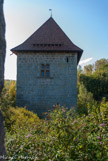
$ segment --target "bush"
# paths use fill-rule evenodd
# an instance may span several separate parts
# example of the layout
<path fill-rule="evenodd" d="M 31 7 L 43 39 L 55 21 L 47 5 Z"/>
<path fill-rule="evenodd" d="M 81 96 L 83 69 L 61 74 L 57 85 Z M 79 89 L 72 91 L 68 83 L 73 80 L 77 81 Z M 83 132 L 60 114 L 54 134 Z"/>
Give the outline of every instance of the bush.
<path fill-rule="evenodd" d="M 14 106 L 16 93 L 15 90 L 15 84 L 11 83 L 7 84 L 4 89 L 0 98 L 0 107 L 2 110 L 5 119 L 6 135 L 6 147 L 9 160 L 37 160 L 64 161 L 71 161 L 69 160 L 78 161 L 103 161 L 107 160 L 108 142 L 107 136 L 108 122 L 108 103 L 103 99 L 101 103 L 97 106 L 95 102 L 91 93 L 88 93 L 84 86 L 80 85 L 78 98 L 78 102 L 79 114 L 72 110 L 69 110 L 63 107 L 57 106 L 54 107 L 53 111 L 47 114 L 46 119 L 43 120 L 39 119 L 37 115 L 29 111 L 25 108 L 19 108 Z"/>
<path fill-rule="evenodd" d="M 15 107 L 16 103 L 16 82 L 14 81 L 5 81 L 5 85 L 4 89 L 3 89 L 1 94 L 0 97 L 0 108 L 3 114 L 4 116 L 5 114 L 10 107 Z"/>
<path fill-rule="evenodd" d="M 79 86 L 78 101 L 77 108 L 77 112 L 80 114 L 88 114 L 88 105 L 91 109 L 94 105 L 96 108 L 97 102 L 94 100 L 93 95 L 92 93 L 87 91 L 87 90 L 83 84 L 80 84 Z"/>
<path fill-rule="evenodd" d="M 25 109 L 27 108 L 21 108 L 15 107 L 17 108 L 11 107 L 10 107 L 7 112 L 6 112 L 4 116 L 5 120 L 5 126 L 9 132 L 10 131 L 12 133 L 16 133 L 21 129 L 26 130 L 26 132 L 30 130 L 31 127 L 36 125 L 36 126 L 41 122 L 38 116 L 32 112 L 31 112 L 27 110 Z"/>
<path fill-rule="evenodd" d="M 82 161 L 103 161 L 107 160 L 108 143 L 107 134 L 108 120 L 106 116 L 108 115 L 108 103 L 102 103 L 100 107 L 95 109 L 91 108 L 88 111 L 88 115 L 86 116 L 87 115 L 80 116 L 73 111 L 72 110 L 68 111 L 66 108 L 62 107 L 56 106 L 54 110 L 47 115 L 47 119 L 46 120 L 42 120 L 42 122 L 39 127 L 32 124 L 30 129 L 26 131 L 26 127 L 22 127 L 22 129 L 18 129 L 17 133 L 13 135 L 8 134 L 7 132 L 6 139 L 6 145 L 9 158 L 10 157 L 12 157 L 17 160 L 21 160 L 22 157 L 28 158 L 28 160 L 55 160 L 60 161 L 64 160 L 69 161 L 67 160 Z"/>

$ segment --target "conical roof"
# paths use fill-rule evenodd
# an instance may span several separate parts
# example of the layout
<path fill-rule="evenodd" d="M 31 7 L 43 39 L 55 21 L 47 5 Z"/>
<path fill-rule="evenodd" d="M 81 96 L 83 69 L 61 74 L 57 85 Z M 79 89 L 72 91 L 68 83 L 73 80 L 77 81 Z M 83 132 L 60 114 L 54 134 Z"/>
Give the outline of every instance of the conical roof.
<path fill-rule="evenodd" d="M 35 32 L 25 41 L 20 45 L 10 50 L 14 53 L 17 54 L 17 52 L 24 51 L 44 52 L 76 52 L 78 53 L 78 63 L 82 54 L 83 50 L 78 47 L 72 43 L 72 42 L 63 31 L 54 20 L 51 16 L 39 29 Z"/>

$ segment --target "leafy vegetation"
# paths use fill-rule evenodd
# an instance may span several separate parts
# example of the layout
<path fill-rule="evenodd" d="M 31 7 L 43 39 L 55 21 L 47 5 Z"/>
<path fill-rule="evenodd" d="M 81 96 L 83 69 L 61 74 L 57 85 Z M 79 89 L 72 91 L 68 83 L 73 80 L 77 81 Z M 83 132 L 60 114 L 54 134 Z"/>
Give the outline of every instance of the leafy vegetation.
<path fill-rule="evenodd" d="M 104 104 L 100 104 L 102 105 L 98 108 L 92 108 L 94 109 L 88 108 L 88 115 L 79 116 L 75 112 L 71 110 L 69 111 L 65 108 L 56 106 L 54 110 L 47 115 L 48 119 L 40 121 L 40 124 L 34 120 L 34 124 L 30 124 L 30 122 L 28 122 L 28 127 L 31 127 L 27 131 L 24 125 L 23 127 L 18 126 L 16 127 L 16 131 L 13 135 L 8 132 L 6 135 L 6 143 L 7 151 L 9 156 L 12 157 L 17 160 L 21 160 L 22 156 L 24 158 L 28 158 L 28 160 L 59 160 L 57 161 L 64 160 L 62 161 L 67 160 L 65 161 L 71 160 L 75 161 L 80 160 L 96 161 L 97 160 L 103 161 L 107 159 L 108 146 L 107 133 L 108 121 L 107 117 L 108 113 L 107 106 L 108 108 L 108 103 Z M 20 121 L 19 124 L 20 126 Z"/>
<path fill-rule="evenodd" d="M 1 95 L 0 96 L 0 108 L 2 111 L 3 115 L 5 115 L 7 110 L 11 107 L 13 106 L 14 108 L 16 104 L 16 82 L 14 81 L 5 81 L 5 87 L 2 91 Z"/>
<path fill-rule="evenodd" d="M 80 114 L 78 115 L 85 114 L 87 115 L 88 113 L 88 105 L 91 109 L 92 108 L 95 106 L 96 107 L 97 106 L 97 102 L 94 100 L 93 95 L 91 92 L 88 92 L 84 85 L 81 83 L 79 86 L 78 99 L 77 108 L 77 112 Z"/>
<path fill-rule="evenodd" d="M 77 112 L 73 109 L 69 110 L 65 107 L 61 107 L 58 105 L 53 108 L 53 110 L 46 114 L 46 119 L 40 119 L 37 115 L 27 110 L 26 107 L 20 108 L 15 106 L 16 98 L 16 86 L 14 81 L 6 81 L 5 86 L 0 97 L 0 108 L 2 111 L 4 118 L 5 127 L 6 131 L 6 147 L 8 158 L 8 160 L 12 160 L 16 161 L 17 160 L 21 161 L 25 160 L 32 161 L 30 160 L 39 161 L 107 161 L 108 151 L 108 103 L 103 96 L 107 96 L 103 89 L 103 95 L 99 95 L 101 96 L 99 101 L 96 100 L 95 93 L 95 89 L 98 94 L 99 84 L 97 86 L 93 83 L 91 86 L 92 89 L 88 90 L 88 84 L 90 85 L 92 81 L 89 82 L 90 77 L 98 79 L 98 76 L 102 80 L 106 79 L 107 83 L 107 62 L 98 67 L 98 64 L 95 71 L 90 71 L 92 69 L 89 65 L 89 71 L 91 72 L 84 73 L 80 70 L 78 73 L 78 108 Z M 85 78 L 82 79 L 82 74 L 89 79 L 85 81 Z"/>
<path fill-rule="evenodd" d="M 85 71 L 84 69 L 85 73 L 81 72 L 80 73 L 79 79 L 80 83 L 83 83 L 87 90 L 87 91 L 92 93 L 95 100 L 100 101 L 101 101 L 104 96 L 108 101 L 108 60 L 106 59 L 101 59 L 97 61 L 96 61 L 95 65 L 89 65 L 84 67 Z M 94 71 L 93 69 L 94 66 Z"/>

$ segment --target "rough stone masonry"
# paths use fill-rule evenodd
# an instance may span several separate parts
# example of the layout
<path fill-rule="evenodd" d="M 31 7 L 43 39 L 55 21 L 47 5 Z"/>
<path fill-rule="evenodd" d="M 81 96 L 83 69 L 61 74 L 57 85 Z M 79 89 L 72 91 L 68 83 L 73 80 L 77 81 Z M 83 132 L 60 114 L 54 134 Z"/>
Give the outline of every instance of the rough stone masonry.
<path fill-rule="evenodd" d="M 47 109 L 51 109 L 52 105 L 54 105 L 58 103 L 62 106 L 65 105 L 68 107 L 75 106 L 76 108 L 77 100 L 77 54 L 75 53 L 67 53 L 63 54 L 57 53 L 32 53 L 33 52 L 26 54 L 27 53 L 18 54 L 17 59 L 17 73 L 18 71 L 17 80 L 17 105 L 21 107 L 22 106 L 27 106 L 29 110 L 31 110 L 35 112 L 39 115 L 45 112 L 49 110 Z M 50 72 L 50 77 L 48 77 L 44 78 L 40 76 L 41 68 L 41 64 L 49 64 Z M 68 58 L 68 63 L 67 61 Z"/>

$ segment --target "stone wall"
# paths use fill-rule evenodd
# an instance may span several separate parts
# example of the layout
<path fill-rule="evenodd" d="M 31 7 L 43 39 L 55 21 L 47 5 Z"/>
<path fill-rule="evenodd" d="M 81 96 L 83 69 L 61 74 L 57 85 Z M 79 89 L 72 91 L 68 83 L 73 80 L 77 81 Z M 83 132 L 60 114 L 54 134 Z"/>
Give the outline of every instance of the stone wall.
<path fill-rule="evenodd" d="M 48 109 L 51 109 L 54 104 L 58 103 L 61 105 L 65 105 L 70 108 L 72 106 L 76 106 L 77 102 L 77 54 L 75 53 L 46 53 L 19 53 L 17 59 L 17 105 L 20 106 L 27 106 L 29 110 L 32 110 L 40 115 L 42 113 L 48 111 Z M 48 78 L 44 78 L 40 77 L 41 65 L 42 64 L 49 64 L 50 66 L 50 77 Z"/>

